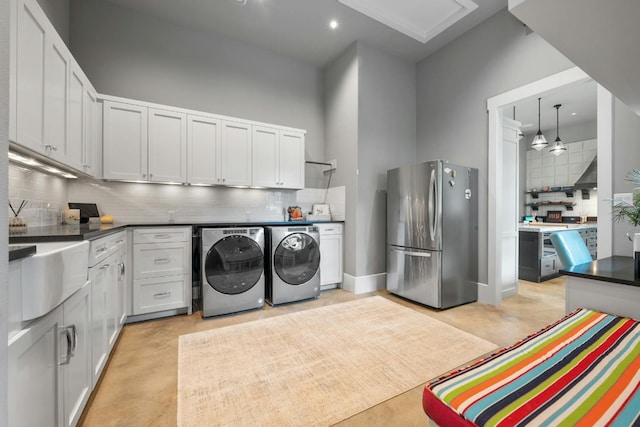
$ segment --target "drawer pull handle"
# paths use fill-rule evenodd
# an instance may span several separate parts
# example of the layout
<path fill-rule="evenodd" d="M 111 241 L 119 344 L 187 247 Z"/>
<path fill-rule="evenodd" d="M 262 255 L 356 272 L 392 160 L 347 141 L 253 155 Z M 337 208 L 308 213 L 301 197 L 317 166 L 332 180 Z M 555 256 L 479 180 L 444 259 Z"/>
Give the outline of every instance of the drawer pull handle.
<path fill-rule="evenodd" d="M 170 263 L 170 259 L 168 258 L 157 258 L 159 259 L 155 259 L 154 262 L 156 264 L 166 264 Z"/>
<path fill-rule="evenodd" d="M 99 249 L 96 251 L 96 254 L 99 254 L 108 250 L 108 248 L 106 247 Z"/>
<path fill-rule="evenodd" d="M 125 240 L 121 239 L 122 240 L 117 240 L 116 243 L 116 245 L 123 243 Z"/>
<path fill-rule="evenodd" d="M 100 270 L 105 270 L 109 268 L 110 266 L 110 264 L 106 264 L 102 266 L 101 265 Z"/>
<path fill-rule="evenodd" d="M 155 237 L 153 238 L 158 239 L 166 239 L 170 238 L 170 235 L 168 234 L 157 234 L 153 236 Z"/>
<path fill-rule="evenodd" d="M 154 297 L 157 298 L 162 298 L 169 297 L 171 294 L 170 290 L 165 292 L 159 293 L 154 294 Z"/>

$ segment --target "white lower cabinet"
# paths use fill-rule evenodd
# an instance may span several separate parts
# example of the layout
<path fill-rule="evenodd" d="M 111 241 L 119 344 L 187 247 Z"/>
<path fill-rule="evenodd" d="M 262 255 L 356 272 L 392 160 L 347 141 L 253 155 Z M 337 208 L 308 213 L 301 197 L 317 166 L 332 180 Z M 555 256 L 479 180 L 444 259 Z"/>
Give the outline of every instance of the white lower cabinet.
<path fill-rule="evenodd" d="M 320 247 L 321 261 L 320 265 L 321 289 L 327 289 L 334 288 L 343 281 L 343 225 L 339 223 L 322 223 L 320 224 L 313 224 L 318 227 L 320 236 Z"/>
<path fill-rule="evenodd" d="M 191 227 L 168 227 L 166 228 L 139 228 L 133 230 L 133 274 L 132 311 L 132 315 L 144 315 L 186 308 L 188 313 L 191 314 Z"/>
<path fill-rule="evenodd" d="M 92 389 L 91 348 L 91 306 L 90 302 L 91 285 L 89 281 L 84 286 L 63 303 L 47 315 L 35 320 L 9 340 L 8 380 L 9 426 L 76 426 Z"/>
<path fill-rule="evenodd" d="M 91 307 L 92 311 L 92 380 L 94 387 L 102 372 L 122 327 L 123 321 L 123 315 L 126 319 L 126 269 L 124 265 L 126 261 L 126 232 L 123 231 L 91 242 L 89 277 L 92 283 Z"/>

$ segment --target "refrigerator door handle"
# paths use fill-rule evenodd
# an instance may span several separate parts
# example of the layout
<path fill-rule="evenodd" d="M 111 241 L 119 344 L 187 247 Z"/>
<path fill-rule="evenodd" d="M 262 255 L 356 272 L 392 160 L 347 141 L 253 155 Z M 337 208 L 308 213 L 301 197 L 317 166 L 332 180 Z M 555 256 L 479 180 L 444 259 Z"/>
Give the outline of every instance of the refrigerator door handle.
<path fill-rule="evenodd" d="M 430 194 L 429 207 L 430 229 L 430 233 L 431 241 L 436 241 L 436 236 L 435 236 L 438 225 L 437 204 L 437 195 L 436 174 L 436 170 L 432 169 L 430 177 Z"/>
<path fill-rule="evenodd" d="M 392 247 L 392 250 L 406 255 L 413 256 L 430 258 L 432 253 L 428 252 L 418 252 L 405 249 L 401 249 L 396 247 Z"/>

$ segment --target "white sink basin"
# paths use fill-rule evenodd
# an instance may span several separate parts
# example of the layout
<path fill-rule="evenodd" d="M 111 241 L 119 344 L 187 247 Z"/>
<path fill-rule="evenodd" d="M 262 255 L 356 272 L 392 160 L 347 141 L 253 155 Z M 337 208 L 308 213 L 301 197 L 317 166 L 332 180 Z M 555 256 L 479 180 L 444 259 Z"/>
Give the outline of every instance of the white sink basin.
<path fill-rule="evenodd" d="M 23 259 L 21 267 L 22 297 L 22 320 L 30 320 L 46 314 L 57 306 L 79 289 L 88 281 L 89 241 L 80 242 L 60 242 L 36 243 L 36 254 Z"/>

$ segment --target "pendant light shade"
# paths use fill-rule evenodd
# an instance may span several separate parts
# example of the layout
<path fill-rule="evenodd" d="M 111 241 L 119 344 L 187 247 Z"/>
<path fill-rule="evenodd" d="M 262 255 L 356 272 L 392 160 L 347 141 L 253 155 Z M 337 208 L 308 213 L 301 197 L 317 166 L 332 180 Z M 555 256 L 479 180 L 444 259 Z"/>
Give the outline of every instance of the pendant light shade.
<path fill-rule="evenodd" d="M 546 147 L 548 143 L 545 137 L 541 131 L 540 124 L 540 104 L 541 98 L 538 98 L 538 104 L 539 102 L 538 111 L 538 126 L 539 124 L 538 130 L 532 141 L 531 147 L 536 150 L 539 151 Z"/>
<path fill-rule="evenodd" d="M 549 151 L 556 156 L 558 156 L 564 152 L 568 150 L 567 149 L 562 142 L 559 136 L 559 109 L 561 106 L 561 104 L 558 104 L 553 107 L 557 109 L 557 135 L 553 148 Z"/>

